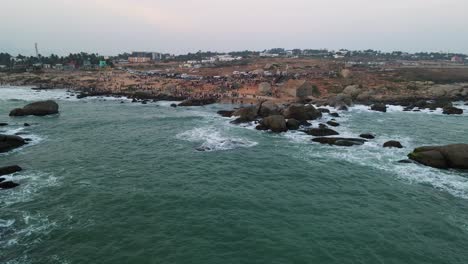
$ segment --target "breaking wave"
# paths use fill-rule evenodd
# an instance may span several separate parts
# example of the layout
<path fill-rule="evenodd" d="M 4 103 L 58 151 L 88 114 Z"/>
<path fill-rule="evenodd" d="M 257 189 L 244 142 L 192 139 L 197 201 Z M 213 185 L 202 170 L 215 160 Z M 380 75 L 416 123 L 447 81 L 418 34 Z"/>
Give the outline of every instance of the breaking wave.
<path fill-rule="evenodd" d="M 212 127 L 206 127 L 204 128 L 197 128 L 181 133 L 176 136 L 179 139 L 188 141 L 193 142 L 202 143 L 199 147 L 195 148 L 199 151 L 217 151 L 230 150 L 240 148 L 247 148 L 255 146 L 259 143 L 251 141 L 244 138 L 234 137 L 227 137 L 223 135 L 220 131 Z"/>

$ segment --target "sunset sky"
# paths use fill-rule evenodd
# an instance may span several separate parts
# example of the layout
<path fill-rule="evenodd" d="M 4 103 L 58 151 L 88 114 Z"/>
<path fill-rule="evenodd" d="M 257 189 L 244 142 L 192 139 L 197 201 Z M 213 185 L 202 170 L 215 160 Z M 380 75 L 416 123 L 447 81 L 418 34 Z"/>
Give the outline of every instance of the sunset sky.
<path fill-rule="evenodd" d="M 464 0 L 269 0 L 81 0 L 0 0 L 0 52 L 20 53 L 29 55 L 34 53 L 34 43 L 38 42 L 41 53 L 46 55 L 51 53 L 66 54 L 72 52 L 84 51 L 110 55 L 133 50 L 159 51 L 177 54 L 202 50 L 222 51 L 239 50 L 260 50 L 277 47 L 291 48 L 368 49 L 384 50 L 468 52 L 468 1 Z"/>

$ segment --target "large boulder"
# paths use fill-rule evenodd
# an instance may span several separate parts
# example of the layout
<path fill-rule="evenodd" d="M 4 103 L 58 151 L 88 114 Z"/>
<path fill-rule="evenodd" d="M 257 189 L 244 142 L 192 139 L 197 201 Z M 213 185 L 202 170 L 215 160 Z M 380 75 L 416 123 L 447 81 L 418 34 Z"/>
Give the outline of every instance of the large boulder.
<path fill-rule="evenodd" d="M 451 168 L 458 169 L 468 169 L 468 144 L 452 144 L 454 145 L 438 146 L 428 146 L 417 148 L 411 153 L 407 156 L 412 160 L 424 165 L 436 168 L 447 169 Z"/>
<path fill-rule="evenodd" d="M 286 119 L 290 119 L 292 118 L 297 120 L 301 122 L 309 120 L 314 120 L 319 118 L 322 117 L 322 113 L 315 108 L 315 107 L 311 105 L 293 104 L 289 106 L 283 111 L 283 114 Z"/>
<path fill-rule="evenodd" d="M 349 85 L 351 86 L 347 86 L 342 92 L 342 93 L 350 96 L 354 99 L 361 93 L 361 90 L 358 85 Z"/>
<path fill-rule="evenodd" d="M 273 132 L 278 133 L 285 132 L 288 130 L 285 118 L 281 115 L 274 115 L 264 118 L 261 122 L 261 126 L 263 126 L 265 128 L 269 129 Z"/>
<path fill-rule="evenodd" d="M 257 117 L 258 112 L 258 108 L 253 106 L 249 107 L 246 107 L 238 109 L 231 115 L 234 116 L 239 117 L 235 120 L 231 122 L 235 124 L 250 122 L 255 121 Z"/>
<path fill-rule="evenodd" d="M 4 182 L 0 182 L 0 189 L 11 189 L 16 187 L 20 185 L 11 181 L 2 181 Z"/>
<path fill-rule="evenodd" d="M 216 113 L 220 115 L 223 117 L 231 117 L 233 115 L 234 111 L 232 110 L 221 110 Z"/>
<path fill-rule="evenodd" d="M 335 145 L 338 146 L 350 147 L 351 146 L 362 145 L 366 142 L 368 142 L 364 139 L 354 138 L 344 138 L 326 137 L 320 137 L 312 139 L 313 142 L 317 142 L 321 144 Z"/>
<path fill-rule="evenodd" d="M 379 103 L 377 104 L 375 104 L 371 106 L 371 109 L 372 111 L 387 112 L 387 106 L 385 104 Z"/>
<path fill-rule="evenodd" d="M 330 136 L 339 135 L 339 133 L 331 129 L 325 127 L 322 127 L 318 128 L 312 128 L 305 131 L 308 135 L 311 135 L 317 137 L 321 137 Z"/>
<path fill-rule="evenodd" d="M 443 108 L 443 114 L 450 115 L 459 115 L 463 114 L 463 109 L 461 109 L 451 106 L 447 106 Z"/>
<path fill-rule="evenodd" d="M 8 152 L 9 151 L 27 144 L 27 142 L 22 138 L 18 136 L 12 135 L 0 135 L 0 153 Z"/>
<path fill-rule="evenodd" d="M 26 116 L 30 115 L 41 116 L 56 114 L 59 112 L 59 106 L 55 101 L 49 100 L 47 101 L 41 101 L 32 103 L 27 105 L 22 108 L 17 108 L 11 111 L 9 115 L 12 116 Z"/>
<path fill-rule="evenodd" d="M 181 106 L 184 107 L 189 106 L 202 106 L 216 103 L 218 101 L 214 98 L 205 98 L 203 99 L 189 99 L 182 102 L 177 106 Z"/>
<path fill-rule="evenodd" d="M 281 108 L 275 103 L 271 101 L 265 101 L 259 105 L 258 114 L 261 117 L 267 117 L 271 115 L 280 115 L 281 111 Z"/>
<path fill-rule="evenodd" d="M 11 174 L 18 172 L 22 170 L 22 168 L 16 165 L 12 166 L 2 167 L 0 169 L 0 176 Z"/>
<path fill-rule="evenodd" d="M 328 98 L 327 103 L 331 106 L 340 109 L 340 108 L 345 106 L 348 107 L 353 105 L 353 101 L 351 96 L 347 94 L 341 93 L 329 99 Z"/>
<path fill-rule="evenodd" d="M 299 121 L 295 119 L 288 119 L 286 123 L 288 130 L 298 130 L 300 126 L 301 125 Z"/>

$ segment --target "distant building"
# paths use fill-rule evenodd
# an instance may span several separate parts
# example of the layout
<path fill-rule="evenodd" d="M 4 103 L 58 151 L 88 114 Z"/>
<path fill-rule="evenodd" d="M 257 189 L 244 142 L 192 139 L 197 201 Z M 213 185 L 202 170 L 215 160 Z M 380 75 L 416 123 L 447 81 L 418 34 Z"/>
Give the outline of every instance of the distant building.
<path fill-rule="evenodd" d="M 128 61 L 128 62 L 133 63 L 145 63 L 153 61 L 158 61 L 162 60 L 163 55 L 161 53 L 155 52 L 132 52 L 131 56 L 129 56 Z"/>
<path fill-rule="evenodd" d="M 463 63 L 463 58 L 459 56 L 454 56 L 451 58 L 451 62 L 459 63 Z"/>

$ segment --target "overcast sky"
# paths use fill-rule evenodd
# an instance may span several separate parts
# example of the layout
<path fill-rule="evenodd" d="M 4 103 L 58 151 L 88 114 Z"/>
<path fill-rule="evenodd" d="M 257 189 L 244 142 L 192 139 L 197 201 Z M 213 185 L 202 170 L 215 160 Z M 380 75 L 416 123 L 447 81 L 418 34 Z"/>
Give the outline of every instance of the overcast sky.
<path fill-rule="evenodd" d="M 34 54 L 34 42 L 39 44 L 40 53 L 47 55 L 51 53 L 65 54 L 82 51 L 111 55 L 126 51 L 140 50 L 149 51 L 159 51 L 177 54 L 202 50 L 220 51 L 241 50 L 260 50 L 278 47 L 291 48 L 365 49 L 419 51 L 468 52 L 468 0 L 0 0 L 0 52 L 20 53 L 30 55 Z"/>

